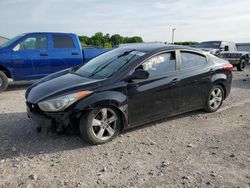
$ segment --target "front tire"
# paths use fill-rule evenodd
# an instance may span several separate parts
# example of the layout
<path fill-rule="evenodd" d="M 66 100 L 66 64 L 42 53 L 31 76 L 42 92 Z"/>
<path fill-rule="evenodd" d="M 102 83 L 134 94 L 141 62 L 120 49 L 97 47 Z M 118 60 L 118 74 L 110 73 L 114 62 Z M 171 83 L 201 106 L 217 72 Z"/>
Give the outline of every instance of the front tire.
<path fill-rule="evenodd" d="M 103 144 L 110 141 L 116 137 L 120 132 L 121 128 L 121 123 L 122 123 L 119 112 L 115 109 L 111 107 L 99 107 L 97 108 L 92 110 L 86 114 L 81 117 L 79 127 L 81 135 L 84 141 L 94 145 L 99 144 Z"/>
<path fill-rule="evenodd" d="M 240 71 L 244 71 L 246 64 L 246 60 L 244 59 L 243 58 L 237 66 L 237 70 Z"/>
<path fill-rule="evenodd" d="M 8 85 L 8 78 L 4 72 L 0 71 L 0 92 L 5 91 L 7 89 Z"/>
<path fill-rule="evenodd" d="M 207 99 L 205 107 L 205 110 L 210 113 L 213 112 L 217 111 L 221 106 L 223 102 L 224 98 L 224 89 L 219 85 L 215 85 L 211 90 Z"/>

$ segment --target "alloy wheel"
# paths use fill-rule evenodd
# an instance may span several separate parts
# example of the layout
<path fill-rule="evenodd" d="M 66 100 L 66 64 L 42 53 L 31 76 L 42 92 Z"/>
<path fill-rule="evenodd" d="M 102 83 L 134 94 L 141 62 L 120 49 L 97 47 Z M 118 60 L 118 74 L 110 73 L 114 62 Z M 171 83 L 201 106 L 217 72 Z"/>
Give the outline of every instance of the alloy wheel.
<path fill-rule="evenodd" d="M 115 133 L 116 131 L 116 127 L 118 118 L 116 114 L 112 109 L 108 108 L 102 108 L 97 112 L 92 121 L 92 129 L 94 136 L 98 139 L 103 141 L 107 140 L 112 137 Z"/>
<path fill-rule="evenodd" d="M 215 87 L 211 93 L 209 100 L 209 104 L 211 109 L 215 110 L 219 108 L 222 103 L 223 97 L 223 93 L 221 89 L 217 87 L 216 88 Z"/>

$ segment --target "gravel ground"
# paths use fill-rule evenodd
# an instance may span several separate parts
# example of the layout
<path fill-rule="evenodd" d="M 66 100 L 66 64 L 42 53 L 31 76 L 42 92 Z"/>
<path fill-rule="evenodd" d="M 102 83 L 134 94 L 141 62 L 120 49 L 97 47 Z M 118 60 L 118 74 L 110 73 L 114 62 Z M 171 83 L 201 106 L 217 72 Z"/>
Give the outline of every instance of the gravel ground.
<path fill-rule="evenodd" d="M 0 94 L 0 187 L 120 187 L 250 187 L 250 69 L 249 65 L 246 71 L 242 72 L 233 71 L 234 79 L 230 96 L 224 103 L 222 108 L 216 113 L 208 114 L 202 111 L 198 111 L 178 116 L 140 127 L 136 129 L 126 132 L 111 142 L 100 146 L 91 146 L 83 142 L 79 136 L 51 135 L 45 133 L 37 134 L 35 124 L 27 118 L 25 105 L 24 94 L 27 85 L 11 85 L 8 91 Z"/>

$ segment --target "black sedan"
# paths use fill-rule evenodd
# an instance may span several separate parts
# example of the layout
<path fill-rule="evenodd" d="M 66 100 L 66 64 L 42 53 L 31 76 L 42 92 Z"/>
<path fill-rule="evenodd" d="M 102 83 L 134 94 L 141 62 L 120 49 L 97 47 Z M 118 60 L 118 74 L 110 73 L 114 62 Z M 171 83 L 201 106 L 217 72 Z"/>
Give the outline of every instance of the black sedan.
<path fill-rule="evenodd" d="M 228 96 L 231 88 L 232 74 L 233 67 L 229 62 L 216 57 L 200 50 L 187 47 L 158 44 L 138 44 L 117 48 L 98 56 L 82 66 L 69 69 L 53 74 L 43 79 L 29 88 L 26 93 L 28 116 L 41 125 L 52 127 L 59 132 L 69 128 L 77 128 L 80 132 L 83 139 L 92 144 L 101 144 L 109 141 L 118 135 L 122 130 L 174 115 L 186 112 L 200 109 L 204 109 L 208 112 L 214 112 L 218 110 L 222 104 L 224 99 Z"/>

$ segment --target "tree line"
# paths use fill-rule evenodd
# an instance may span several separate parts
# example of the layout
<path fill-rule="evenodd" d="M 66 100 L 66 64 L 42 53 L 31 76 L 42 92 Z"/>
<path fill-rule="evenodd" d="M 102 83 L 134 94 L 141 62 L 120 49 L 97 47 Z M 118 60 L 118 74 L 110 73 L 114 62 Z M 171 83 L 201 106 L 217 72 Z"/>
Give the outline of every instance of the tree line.
<path fill-rule="evenodd" d="M 102 32 L 98 32 L 93 35 L 89 37 L 90 36 L 84 36 L 86 35 L 79 36 L 79 40 L 80 40 L 82 46 L 96 46 L 108 48 L 111 48 L 117 45 L 125 43 L 142 43 L 143 41 L 142 37 L 138 36 L 128 37 L 124 37 L 118 34 L 114 34 L 110 36 L 108 33 L 104 35 Z M 187 45 L 187 46 L 199 44 L 195 41 L 185 41 L 183 42 L 174 42 L 174 44 L 179 45 Z M 168 43 L 166 42 L 165 42 L 166 44 Z"/>
<path fill-rule="evenodd" d="M 199 43 L 195 41 L 185 41 L 183 42 L 174 42 L 175 45 L 180 45 L 191 46 L 196 45 Z"/>
<path fill-rule="evenodd" d="M 107 48 L 111 48 L 117 45 L 125 43 L 142 43 L 143 41 L 143 39 L 139 36 L 128 37 L 124 37 L 118 34 L 114 34 L 110 36 L 108 33 L 104 35 L 102 32 L 98 32 L 93 35 L 94 36 L 89 37 L 84 35 L 80 36 L 79 37 L 80 43 L 81 41 L 82 46 L 98 46 Z"/>

